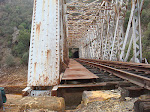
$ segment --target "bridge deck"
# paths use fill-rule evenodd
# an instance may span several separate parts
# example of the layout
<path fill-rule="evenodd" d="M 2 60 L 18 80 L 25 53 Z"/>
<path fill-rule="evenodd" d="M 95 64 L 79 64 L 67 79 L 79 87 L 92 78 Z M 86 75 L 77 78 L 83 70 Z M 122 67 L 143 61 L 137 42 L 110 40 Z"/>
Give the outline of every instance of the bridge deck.
<path fill-rule="evenodd" d="M 62 80 L 71 80 L 86 79 L 95 79 L 99 77 L 95 75 L 83 66 L 79 63 L 76 61 L 72 59 L 71 58 L 68 66 L 70 68 L 67 68 L 62 78 Z"/>

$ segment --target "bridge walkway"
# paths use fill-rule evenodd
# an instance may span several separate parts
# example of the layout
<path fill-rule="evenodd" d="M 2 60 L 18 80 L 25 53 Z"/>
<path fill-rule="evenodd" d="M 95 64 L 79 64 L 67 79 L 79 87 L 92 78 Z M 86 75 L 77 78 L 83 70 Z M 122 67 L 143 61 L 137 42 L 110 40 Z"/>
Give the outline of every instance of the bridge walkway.
<path fill-rule="evenodd" d="M 71 58 L 68 66 L 68 67 L 65 72 L 62 78 L 62 80 L 72 80 L 87 79 L 95 79 L 100 78 L 94 74 L 87 69 L 79 63 L 76 61 L 72 59 Z"/>

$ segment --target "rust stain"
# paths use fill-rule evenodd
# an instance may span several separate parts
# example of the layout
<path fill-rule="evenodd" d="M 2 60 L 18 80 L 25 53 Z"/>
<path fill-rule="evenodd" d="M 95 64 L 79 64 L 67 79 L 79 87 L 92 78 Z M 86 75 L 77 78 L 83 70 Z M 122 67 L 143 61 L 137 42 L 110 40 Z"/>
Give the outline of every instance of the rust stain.
<path fill-rule="evenodd" d="M 36 24 L 36 31 L 38 35 L 38 39 L 39 38 L 40 32 L 41 22 L 38 24 Z"/>
<path fill-rule="evenodd" d="M 51 55 L 51 50 L 47 50 L 47 62 L 49 62 Z"/>
<path fill-rule="evenodd" d="M 47 75 L 46 78 L 45 77 L 44 82 L 48 82 L 49 78 Z"/>
<path fill-rule="evenodd" d="M 57 80 L 57 84 L 56 85 L 60 84 L 60 76 Z"/>
<path fill-rule="evenodd" d="M 35 62 L 34 65 L 34 74 L 33 79 L 35 82 L 36 72 L 37 62 Z"/>

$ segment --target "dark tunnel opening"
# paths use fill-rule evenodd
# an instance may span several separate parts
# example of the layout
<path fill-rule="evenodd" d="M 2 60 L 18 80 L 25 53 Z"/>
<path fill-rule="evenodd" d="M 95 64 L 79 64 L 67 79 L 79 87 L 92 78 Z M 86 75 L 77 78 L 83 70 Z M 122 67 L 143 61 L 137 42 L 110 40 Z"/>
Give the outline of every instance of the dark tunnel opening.
<path fill-rule="evenodd" d="M 69 48 L 69 58 L 79 58 L 79 48 Z"/>
<path fill-rule="evenodd" d="M 79 51 L 75 51 L 73 54 L 73 58 L 79 58 Z"/>

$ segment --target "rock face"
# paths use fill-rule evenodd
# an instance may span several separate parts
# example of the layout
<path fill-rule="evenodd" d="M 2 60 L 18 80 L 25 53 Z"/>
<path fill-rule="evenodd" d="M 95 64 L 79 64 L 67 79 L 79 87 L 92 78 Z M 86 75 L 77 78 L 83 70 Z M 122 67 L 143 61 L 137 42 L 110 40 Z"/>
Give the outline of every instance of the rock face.
<path fill-rule="evenodd" d="M 110 91 L 108 92 L 107 90 L 106 92 L 100 91 L 84 91 L 82 97 L 83 104 L 86 105 L 89 103 L 97 101 L 103 101 L 107 100 L 111 98 L 120 98 L 120 95 L 118 94 L 116 94 Z"/>
<path fill-rule="evenodd" d="M 117 90 L 109 90 L 93 91 L 85 91 L 82 98 L 83 99 L 82 103 L 78 106 L 74 112 L 131 112 L 135 111 L 133 110 L 134 102 L 138 99 L 136 98 L 125 97 L 126 100 L 124 101 L 123 102 L 120 98 L 121 91 L 116 89 Z M 88 105 L 85 105 L 86 104 Z"/>
<path fill-rule="evenodd" d="M 59 97 L 24 97 L 24 98 L 20 100 L 20 107 L 21 105 L 20 111 L 24 111 L 32 109 L 46 109 L 51 111 L 64 112 L 65 110 L 65 102 L 63 98 Z"/>

